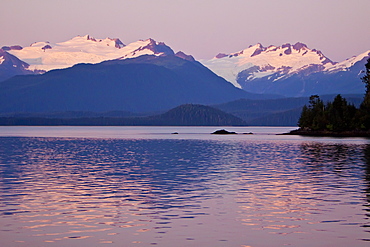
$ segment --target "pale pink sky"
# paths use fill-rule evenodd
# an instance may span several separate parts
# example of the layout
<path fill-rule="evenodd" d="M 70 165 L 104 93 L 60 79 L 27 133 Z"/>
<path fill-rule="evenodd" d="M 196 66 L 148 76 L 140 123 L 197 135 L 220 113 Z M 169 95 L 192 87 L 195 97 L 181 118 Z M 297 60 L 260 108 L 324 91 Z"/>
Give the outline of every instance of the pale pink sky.
<path fill-rule="evenodd" d="M 27 46 L 36 41 L 49 41 L 53 43 L 65 41 L 75 36 L 88 34 L 96 38 L 119 38 L 125 44 L 142 39 L 152 38 L 164 42 L 176 51 L 182 50 L 198 59 L 204 59 L 211 58 L 221 52 L 228 53 L 239 51 L 257 43 L 261 43 L 265 46 L 299 42 L 307 43 L 308 47 L 320 50 L 333 61 L 340 61 L 352 56 L 357 55 L 370 49 L 370 0 L 103 0 L 2 0 L 1 5 L 2 10 L 0 16 L 0 46 L 19 44 L 23 46 Z"/>

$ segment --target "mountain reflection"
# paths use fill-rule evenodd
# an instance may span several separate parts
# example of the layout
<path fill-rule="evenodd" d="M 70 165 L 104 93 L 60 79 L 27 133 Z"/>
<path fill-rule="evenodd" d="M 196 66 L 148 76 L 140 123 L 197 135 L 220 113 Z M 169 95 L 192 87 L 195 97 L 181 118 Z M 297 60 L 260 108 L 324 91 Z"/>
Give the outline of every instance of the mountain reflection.
<path fill-rule="evenodd" d="M 364 218 L 365 196 L 369 205 L 370 179 L 370 145 L 328 144 L 315 142 L 229 141 L 157 139 L 5 138 L 0 138 L 0 219 L 3 223 L 0 233 L 21 232 L 14 241 L 27 242 L 31 239 L 40 239 L 44 242 L 58 242 L 62 245 L 72 245 L 81 246 L 81 242 L 62 242 L 79 240 L 88 245 L 99 243 L 118 243 L 128 246 L 135 244 L 173 246 L 180 240 L 190 242 L 186 246 L 194 246 L 194 241 L 205 246 L 223 246 L 226 241 L 230 246 L 252 245 L 264 245 L 259 241 L 277 241 L 275 235 L 289 235 L 291 244 L 299 245 L 299 239 L 310 239 L 312 235 L 329 231 L 343 243 L 370 239 L 362 226 L 369 225 L 368 218 Z M 351 238 L 343 239 L 343 235 L 351 233 Z M 288 244 L 280 239 L 276 245 Z"/>

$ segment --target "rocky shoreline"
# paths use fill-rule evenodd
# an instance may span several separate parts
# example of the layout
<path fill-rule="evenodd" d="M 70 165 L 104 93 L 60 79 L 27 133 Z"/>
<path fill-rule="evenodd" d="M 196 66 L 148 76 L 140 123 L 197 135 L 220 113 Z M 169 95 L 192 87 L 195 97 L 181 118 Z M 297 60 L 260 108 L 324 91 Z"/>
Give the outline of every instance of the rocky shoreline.
<path fill-rule="evenodd" d="M 320 131 L 309 130 L 297 129 L 281 135 L 297 135 L 306 136 L 325 137 L 370 137 L 370 131 L 352 130 L 354 131 L 343 131 L 339 132 L 331 131 L 326 130 Z"/>

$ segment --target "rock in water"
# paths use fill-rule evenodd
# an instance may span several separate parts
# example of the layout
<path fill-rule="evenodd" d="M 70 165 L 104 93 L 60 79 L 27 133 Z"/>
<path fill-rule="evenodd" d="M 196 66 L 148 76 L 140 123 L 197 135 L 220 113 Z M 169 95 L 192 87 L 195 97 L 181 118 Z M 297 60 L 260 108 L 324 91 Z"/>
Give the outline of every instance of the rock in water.
<path fill-rule="evenodd" d="M 235 132 L 230 132 L 224 129 L 220 130 L 218 130 L 210 134 L 238 134 Z"/>

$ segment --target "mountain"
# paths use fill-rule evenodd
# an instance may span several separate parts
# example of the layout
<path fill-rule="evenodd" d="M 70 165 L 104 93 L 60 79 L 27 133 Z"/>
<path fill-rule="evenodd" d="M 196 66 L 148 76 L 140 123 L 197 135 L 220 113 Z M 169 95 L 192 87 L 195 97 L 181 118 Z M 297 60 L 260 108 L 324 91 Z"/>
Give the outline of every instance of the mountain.
<path fill-rule="evenodd" d="M 267 98 L 263 96 L 249 93 L 235 87 L 224 79 L 218 76 L 198 62 L 181 58 L 175 55 L 160 56 L 150 55 L 144 55 L 136 58 L 112 60 L 96 64 L 79 64 L 67 69 L 53 70 L 41 75 L 34 75 L 16 76 L 0 83 L 0 113 L 21 112 L 48 112 L 81 111 L 103 112 L 110 111 L 148 112 L 167 110 L 182 104 L 190 103 L 207 105 L 221 103 L 242 98 Z"/>
<path fill-rule="evenodd" d="M 55 69 L 67 68 L 79 63 L 90 63 L 94 64 L 113 59 L 121 59 L 132 58 L 144 55 L 154 55 L 158 56 L 167 55 L 173 55 L 174 51 L 162 42 L 157 42 L 153 39 L 141 40 L 125 45 L 117 38 L 96 39 L 88 35 L 83 36 L 77 36 L 67 41 L 53 44 L 48 42 L 35 42 L 28 47 L 14 46 L 4 46 L 3 49 L 7 50 L 7 52 L 15 56 L 29 65 L 29 70 L 41 70 L 48 71 Z"/>
<path fill-rule="evenodd" d="M 71 125 L 94 126 L 130 126 L 134 125 L 145 126 L 220 126 L 244 126 L 247 124 L 242 120 L 232 115 L 211 107 L 202 105 L 187 104 L 185 105 L 181 105 L 162 114 L 145 117 L 127 117 L 91 116 L 89 117 L 83 116 L 68 118 L 51 118 L 41 114 L 37 115 L 5 117 L 0 117 L 0 125 Z"/>
<path fill-rule="evenodd" d="M 9 54 L 6 50 L 0 49 L 0 81 L 2 81 L 17 75 L 33 74 L 34 73 L 28 70 L 29 66 L 30 65 L 22 61 L 15 56 L 11 54 Z"/>
<path fill-rule="evenodd" d="M 206 60 L 200 61 L 206 66 L 216 73 L 232 83 L 236 86 L 250 92 L 264 94 L 262 93 L 279 94 L 288 97 L 292 97 L 309 96 L 313 94 L 333 94 L 342 93 L 358 94 L 364 92 L 364 86 L 360 79 L 362 71 L 367 60 L 370 56 L 370 50 L 358 56 L 351 58 L 339 63 L 335 63 L 325 56 L 318 50 L 308 48 L 304 43 L 297 43 L 293 45 L 289 44 L 285 44 L 281 46 L 273 46 L 265 47 L 260 44 L 255 45 L 236 53 L 228 54 L 219 54 L 211 60 Z"/>
<path fill-rule="evenodd" d="M 319 50 L 311 49 L 306 45 L 299 42 L 293 45 L 287 43 L 280 46 L 272 46 L 265 47 L 261 44 L 257 44 L 241 51 L 229 54 L 219 54 L 211 60 L 201 60 L 202 64 L 237 87 L 252 93 L 281 95 L 287 97 L 299 97 L 303 96 L 345 93 L 358 94 L 364 92 L 365 88 L 360 79 L 365 62 L 370 56 L 370 50 L 357 56 L 338 63 L 332 61 Z M 68 68 L 80 63 L 98 64 L 104 61 L 134 58 L 144 55 L 165 56 L 171 56 L 175 55 L 189 61 L 195 61 L 193 57 L 180 52 L 175 53 L 169 46 L 162 42 L 158 42 L 152 39 L 141 40 L 125 45 L 119 38 L 96 39 L 89 35 L 77 36 L 69 40 L 57 43 L 43 42 L 36 42 L 27 47 L 22 47 L 18 45 L 8 46 L 3 46 L 2 51 L 18 60 L 18 63 L 23 63 L 23 69 L 5 69 L 0 66 L 0 81 L 15 75 L 41 73 L 55 69 Z M 17 68 L 22 68 L 14 63 Z"/>

